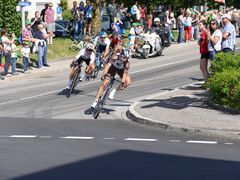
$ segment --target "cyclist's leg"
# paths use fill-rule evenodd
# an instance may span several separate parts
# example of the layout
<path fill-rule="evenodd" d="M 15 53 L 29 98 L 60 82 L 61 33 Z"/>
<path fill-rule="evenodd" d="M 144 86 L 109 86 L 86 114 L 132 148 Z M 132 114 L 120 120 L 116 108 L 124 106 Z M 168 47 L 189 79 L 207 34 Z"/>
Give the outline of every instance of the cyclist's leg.
<path fill-rule="evenodd" d="M 101 55 L 102 54 L 98 53 L 96 55 L 95 61 L 96 67 L 99 67 L 100 65 L 100 59 Z"/>
<path fill-rule="evenodd" d="M 130 74 L 127 72 L 129 71 L 119 70 L 117 73 L 120 77 L 122 80 L 122 84 L 119 85 L 116 90 L 118 90 L 116 91 L 122 90 L 129 86 L 131 83 L 132 82 Z"/>
<path fill-rule="evenodd" d="M 108 76 L 105 76 L 103 81 L 99 87 L 97 91 L 95 99 L 92 105 L 91 106 L 92 108 L 96 108 L 94 107 L 96 106 L 99 99 L 102 95 L 104 91 L 107 87 L 110 82 L 110 78 L 109 75 L 110 76 L 114 76 L 116 73 L 115 67 L 114 69 L 113 66 L 111 66 L 108 71 L 107 73 L 109 76 Z"/>
<path fill-rule="evenodd" d="M 78 68 L 78 66 L 73 65 L 72 69 L 71 70 L 69 78 L 66 89 L 69 89 L 72 83 L 72 81 L 76 72 L 77 72 Z M 80 65 L 82 64 L 82 61 L 79 59 L 77 59 L 77 64 Z"/>
<path fill-rule="evenodd" d="M 109 99 L 114 99 L 115 93 L 118 91 L 123 90 L 128 86 L 131 84 L 131 78 L 128 72 L 123 70 L 123 69 L 121 70 L 117 70 L 117 73 L 120 77 L 122 81 L 122 82 L 117 88 L 113 89 L 112 90 L 109 95 Z"/>
<path fill-rule="evenodd" d="M 85 69 L 85 73 L 87 76 L 92 75 L 93 72 L 95 68 L 95 64 L 94 61 L 86 60 L 83 61 L 87 64 L 85 65 L 87 65 Z"/>

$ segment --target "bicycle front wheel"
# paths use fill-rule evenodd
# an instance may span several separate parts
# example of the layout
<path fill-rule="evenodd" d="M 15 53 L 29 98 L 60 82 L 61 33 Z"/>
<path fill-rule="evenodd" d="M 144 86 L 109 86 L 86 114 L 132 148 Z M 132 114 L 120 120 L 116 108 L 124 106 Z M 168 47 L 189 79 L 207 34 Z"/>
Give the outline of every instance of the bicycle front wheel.
<path fill-rule="evenodd" d="M 74 90 L 77 85 L 77 81 L 80 73 L 77 71 L 74 76 L 73 79 L 70 89 L 67 96 L 69 98 L 71 95 L 72 94 L 74 93 Z"/>

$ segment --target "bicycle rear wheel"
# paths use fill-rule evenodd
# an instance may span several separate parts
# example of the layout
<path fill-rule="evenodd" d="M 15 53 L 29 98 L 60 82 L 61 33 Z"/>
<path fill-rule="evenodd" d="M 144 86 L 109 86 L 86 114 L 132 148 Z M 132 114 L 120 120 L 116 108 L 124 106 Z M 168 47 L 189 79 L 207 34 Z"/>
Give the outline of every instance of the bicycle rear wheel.
<path fill-rule="evenodd" d="M 101 101 L 96 105 L 96 108 L 94 110 L 94 119 L 97 119 L 103 107 L 103 105 Z"/>

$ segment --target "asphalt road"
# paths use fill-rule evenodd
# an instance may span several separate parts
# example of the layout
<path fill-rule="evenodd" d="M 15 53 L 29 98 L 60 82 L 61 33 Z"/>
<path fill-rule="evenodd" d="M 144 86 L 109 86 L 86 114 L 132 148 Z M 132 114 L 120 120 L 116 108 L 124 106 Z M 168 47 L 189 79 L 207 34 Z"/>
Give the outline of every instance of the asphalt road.
<path fill-rule="evenodd" d="M 80 84 L 77 88 L 77 93 L 69 99 L 66 98 L 64 90 L 68 74 L 67 70 L 57 74 L 48 74 L 7 83 L 0 84 L 0 179 L 102 179 L 172 179 L 217 179 L 235 179 L 240 180 L 240 163 L 239 142 L 198 136 L 194 134 L 169 132 L 137 124 L 128 120 L 125 114 L 130 104 L 135 101 L 162 91 L 167 91 L 177 87 L 198 81 L 201 77 L 199 68 L 198 51 L 196 44 L 184 44 L 180 46 L 173 46 L 164 52 L 165 56 L 147 59 L 133 59 L 131 69 L 133 84 L 127 90 L 116 95 L 115 100 L 109 101 L 104 113 L 100 114 L 99 120 L 94 120 L 89 108 L 93 100 L 100 80 L 94 80 Z"/>

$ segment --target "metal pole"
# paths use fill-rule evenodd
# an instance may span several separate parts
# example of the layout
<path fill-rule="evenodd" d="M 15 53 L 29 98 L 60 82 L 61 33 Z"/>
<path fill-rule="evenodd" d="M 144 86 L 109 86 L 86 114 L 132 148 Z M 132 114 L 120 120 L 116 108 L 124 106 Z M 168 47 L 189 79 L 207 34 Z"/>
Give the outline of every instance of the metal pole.
<path fill-rule="evenodd" d="M 224 14 L 226 11 L 226 0 L 224 0 Z"/>
<path fill-rule="evenodd" d="M 25 27 L 25 13 L 24 8 L 25 7 L 21 6 L 21 10 L 22 24 L 22 29 L 26 28 Z M 24 2 L 24 0 L 21 0 L 21 2 Z"/>

